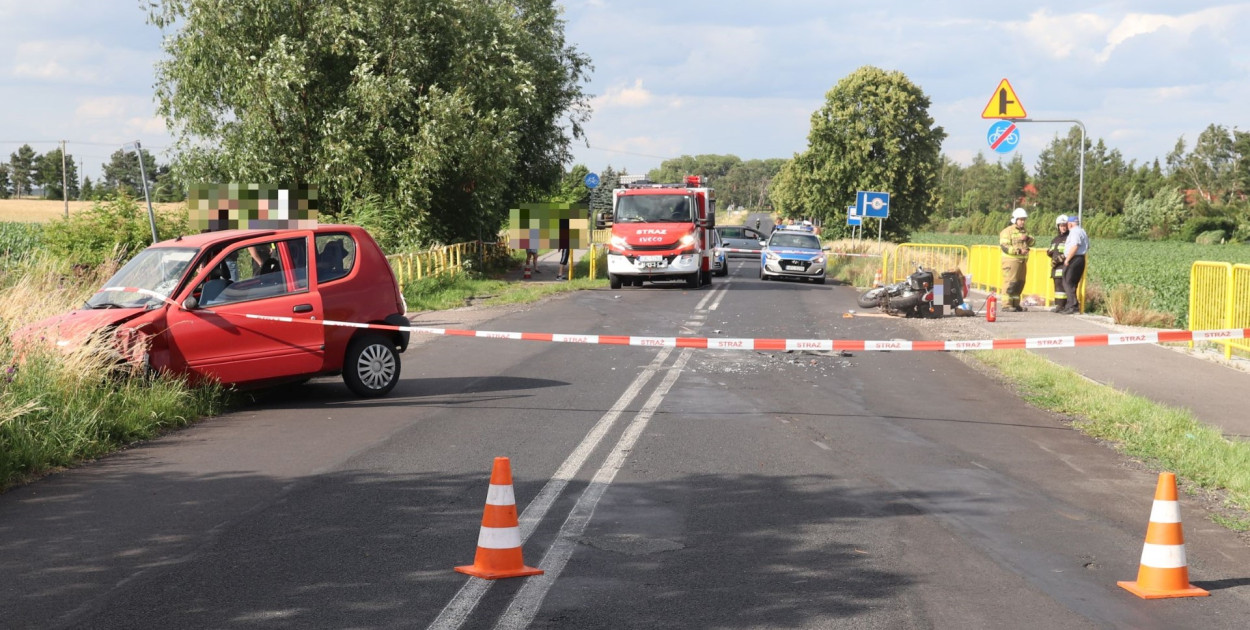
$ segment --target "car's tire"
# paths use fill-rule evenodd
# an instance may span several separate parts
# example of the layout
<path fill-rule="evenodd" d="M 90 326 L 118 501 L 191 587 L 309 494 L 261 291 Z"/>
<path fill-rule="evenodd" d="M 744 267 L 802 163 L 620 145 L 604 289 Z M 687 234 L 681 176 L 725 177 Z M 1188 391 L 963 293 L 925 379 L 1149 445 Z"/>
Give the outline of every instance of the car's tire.
<path fill-rule="evenodd" d="M 613 274 L 609 274 L 609 284 L 611 289 L 615 290 L 619 290 L 622 286 L 622 282 L 620 276 Z"/>
<path fill-rule="evenodd" d="M 903 311 L 914 309 L 920 302 L 922 294 L 918 292 L 910 292 L 889 299 L 889 307 L 894 310 Z"/>
<path fill-rule="evenodd" d="M 701 285 L 708 285 L 712 284 L 712 280 L 713 274 L 711 270 L 705 271 L 700 271 L 700 281 Z"/>
<path fill-rule="evenodd" d="M 398 382 L 401 368 L 401 361 L 393 340 L 381 334 L 371 333 L 356 338 L 349 344 L 344 357 L 342 372 L 344 382 L 357 396 L 369 398 L 384 396 L 392 390 Z"/>
<path fill-rule="evenodd" d="M 769 277 L 765 272 L 761 266 L 759 277 L 761 281 L 768 281 Z"/>
<path fill-rule="evenodd" d="M 823 278 L 818 278 L 814 279 L 814 282 L 819 285 L 822 285 L 826 283 L 826 278 L 821 277 Z"/>
<path fill-rule="evenodd" d="M 686 277 L 686 289 L 698 289 L 701 285 L 702 273 L 697 271 L 690 274 Z"/>
<path fill-rule="evenodd" d="M 862 308 L 871 308 L 880 306 L 880 298 L 885 291 L 885 287 L 879 287 L 870 290 L 860 295 L 857 301 L 858 305 Z"/>

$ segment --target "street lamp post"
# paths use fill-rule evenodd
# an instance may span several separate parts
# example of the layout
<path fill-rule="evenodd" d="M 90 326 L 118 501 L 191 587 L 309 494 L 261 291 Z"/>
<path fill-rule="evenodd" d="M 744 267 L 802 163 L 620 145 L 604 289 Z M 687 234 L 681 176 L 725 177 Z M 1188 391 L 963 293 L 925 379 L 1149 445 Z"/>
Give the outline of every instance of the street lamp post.
<path fill-rule="evenodd" d="M 1039 119 L 1022 118 L 1018 119 L 1010 119 L 1015 123 L 1073 123 L 1079 126 L 1081 131 L 1079 171 L 1078 200 L 1078 220 L 1083 227 L 1083 193 L 1084 183 L 1086 128 L 1082 121 L 1074 119 Z"/>
<path fill-rule="evenodd" d="M 142 184 L 146 202 L 148 207 L 149 220 L 152 234 L 153 243 L 159 242 L 153 208 L 147 184 L 146 175 L 140 141 L 136 140 L 135 142 L 123 145 L 123 150 L 134 151 L 137 155 L 140 166 Z"/>

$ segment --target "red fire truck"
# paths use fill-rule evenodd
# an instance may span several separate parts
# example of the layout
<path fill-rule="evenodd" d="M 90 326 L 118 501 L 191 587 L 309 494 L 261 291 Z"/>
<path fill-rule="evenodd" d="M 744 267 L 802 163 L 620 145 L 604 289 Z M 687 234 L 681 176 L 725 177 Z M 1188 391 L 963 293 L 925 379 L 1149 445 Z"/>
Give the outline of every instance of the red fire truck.
<path fill-rule="evenodd" d="M 613 222 L 608 253 L 608 267 L 610 286 L 615 290 L 624 285 L 640 286 L 647 281 L 684 280 L 688 289 L 711 283 L 713 250 L 712 232 L 715 227 L 715 193 L 701 176 L 689 176 L 680 184 L 656 184 L 644 180 L 625 184 L 613 191 Z"/>

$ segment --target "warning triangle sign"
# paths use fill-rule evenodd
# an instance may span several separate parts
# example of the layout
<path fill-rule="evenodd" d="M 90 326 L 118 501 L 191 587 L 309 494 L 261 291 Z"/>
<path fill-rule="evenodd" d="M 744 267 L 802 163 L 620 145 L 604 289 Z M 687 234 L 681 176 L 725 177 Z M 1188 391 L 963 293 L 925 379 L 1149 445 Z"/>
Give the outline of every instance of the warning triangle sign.
<path fill-rule="evenodd" d="M 1000 82 L 983 111 L 981 117 L 989 119 L 1005 119 L 1026 118 L 1027 114 L 1015 92 L 1008 80 L 1004 78 Z"/>

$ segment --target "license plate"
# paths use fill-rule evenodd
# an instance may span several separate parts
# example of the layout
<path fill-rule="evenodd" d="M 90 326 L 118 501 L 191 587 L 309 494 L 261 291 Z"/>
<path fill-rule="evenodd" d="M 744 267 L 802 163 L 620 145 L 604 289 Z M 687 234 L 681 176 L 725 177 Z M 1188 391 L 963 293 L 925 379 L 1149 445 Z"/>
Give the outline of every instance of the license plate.
<path fill-rule="evenodd" d="M 797 272 L 805 271 L 804 267 L 797 265 L 788 265 L 783 268 L 788 271 L 799 271 Z"/>
<path fill-rule="evenodd" d="M 641 264 L 643 268 L 659 268 L 664 264 L 661 262 L 645 262 Z"/>
<path fill-rule="evenodd" d="M 663 256 L 653 255 L 646 255 L 642 256 L 639 256 L 639 261 L 646 263 L 657 263 L 663 261 Z"/>

